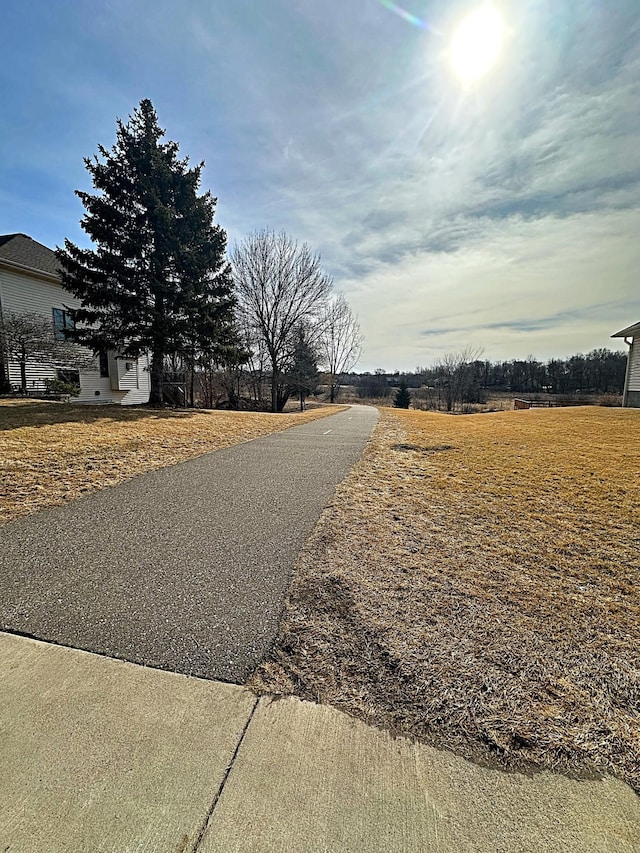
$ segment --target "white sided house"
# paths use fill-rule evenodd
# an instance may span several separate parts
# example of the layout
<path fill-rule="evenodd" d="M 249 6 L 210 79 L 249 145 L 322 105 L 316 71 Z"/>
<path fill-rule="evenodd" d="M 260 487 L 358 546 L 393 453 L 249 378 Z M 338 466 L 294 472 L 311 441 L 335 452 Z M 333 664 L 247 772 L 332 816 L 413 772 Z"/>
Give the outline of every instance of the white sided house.
<path fill-rule="evenodd" d="M 622 405 L 626 407 L 640 408 L 640 322 L 639 322 L 612 335 L 613 338 L 624 338 L 629 348 Z"/>
<path fill-rule="evenodd" d="M 12 314 L 39 314 L 51 322 L 52 335 L 59 335 L 73 322 L 69 311 L 79 307 L 81 302 L 63 289 L 58 272 L 58 262 L 52 250 L 23 234 L 0 235 L 0 317 Z M 72 398 L 73 402 L 112 403 L 125 405 L 144 404 L 149 401 L 150 383 L 149 360 L 147 354 L 137 358 L 129 357 L 112 352 L 104 352 L 95 357 L 95 366 L 78 370 L 73 368 L 66 369 L 35 361 L 27 361 L 27 393 L 36 395 L 46 390 L 45 380 L 60 379 L 81 385 L 80 396 Z M 0 352 L 11 387 L 16 390 L 21 387 L 20 365 Z"/>

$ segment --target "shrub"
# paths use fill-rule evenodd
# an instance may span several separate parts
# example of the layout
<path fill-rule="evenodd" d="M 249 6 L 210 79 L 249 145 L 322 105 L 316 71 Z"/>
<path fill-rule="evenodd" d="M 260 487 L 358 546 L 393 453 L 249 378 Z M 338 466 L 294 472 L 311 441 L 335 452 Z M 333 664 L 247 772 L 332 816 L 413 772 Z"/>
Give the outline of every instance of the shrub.
<path fill-rule="evenodd" d="M 44 381 L 47 392 L 55 394 L 64 394 L 72 396 L 78 396 L 81 390 L 80 385 L 59 379 L 45 379 Z"/>

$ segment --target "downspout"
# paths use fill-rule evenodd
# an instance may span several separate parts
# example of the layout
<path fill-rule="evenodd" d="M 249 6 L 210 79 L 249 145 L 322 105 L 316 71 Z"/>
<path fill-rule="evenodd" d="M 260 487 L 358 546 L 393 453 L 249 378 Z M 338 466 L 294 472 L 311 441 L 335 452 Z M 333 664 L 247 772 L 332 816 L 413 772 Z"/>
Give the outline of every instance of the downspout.
<path fill-rule="evenodd" d="M 632 354 L 634 342 L 634 338 L 628 339 L 625 336 L 624 341 L 629 347 L 629 351 L 628 351 L 624 385 L 622 403 L 622 407 L 627 407 L 628 400 L 629 386 L 632 358 Z"/>

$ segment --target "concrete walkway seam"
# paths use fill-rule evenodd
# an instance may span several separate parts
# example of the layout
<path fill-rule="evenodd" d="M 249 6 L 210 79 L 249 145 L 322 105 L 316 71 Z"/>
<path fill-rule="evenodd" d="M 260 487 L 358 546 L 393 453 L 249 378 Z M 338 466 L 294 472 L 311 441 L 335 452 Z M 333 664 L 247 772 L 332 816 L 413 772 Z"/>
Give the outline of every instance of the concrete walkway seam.
<path fill-rule="evenodd" d="M 241 746 L 260 700 L 260 697 L 256 697 L 247 720 L 243 728 L 238 741 L 211 805 L 204 819 L 200 829 L 192 847 L 190 853 L 196 853 L 201 844 L 230 774 Z"/>

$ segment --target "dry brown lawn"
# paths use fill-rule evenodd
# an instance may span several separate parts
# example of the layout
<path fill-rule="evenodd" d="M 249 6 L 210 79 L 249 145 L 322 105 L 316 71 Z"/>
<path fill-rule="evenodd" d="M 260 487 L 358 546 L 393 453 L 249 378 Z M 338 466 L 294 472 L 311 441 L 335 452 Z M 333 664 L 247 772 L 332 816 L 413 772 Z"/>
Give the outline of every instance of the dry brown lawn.
<path fill-rule="evenodd" d="M 478 760 L 521 769 L 545 767 L 580 773 L 614 772 L 640 790 L 640 411 L 583 407 L 459 416 L 385 409 L 372 441 L 356 468 L 340 487 L 299 559 L 277 643 L 269 659 L 254 674 L 249 684 L 258 691 L 293 694 L 334 705 L 366 721 Z"/>
<path fill-rule="evenodd" d="M 155 410 L 114 406 L 88 406 L 36 401 L 0 400 L 0 524 L 48 507 L 61 504 L 93 491 L 119 483 L 141 473 L 174 464 L 202 454 L 274 432 L 340 411 L 340 407 L 325 407 L 298 413 L 275 415 L 263 413 L 212 411 Z"/>

